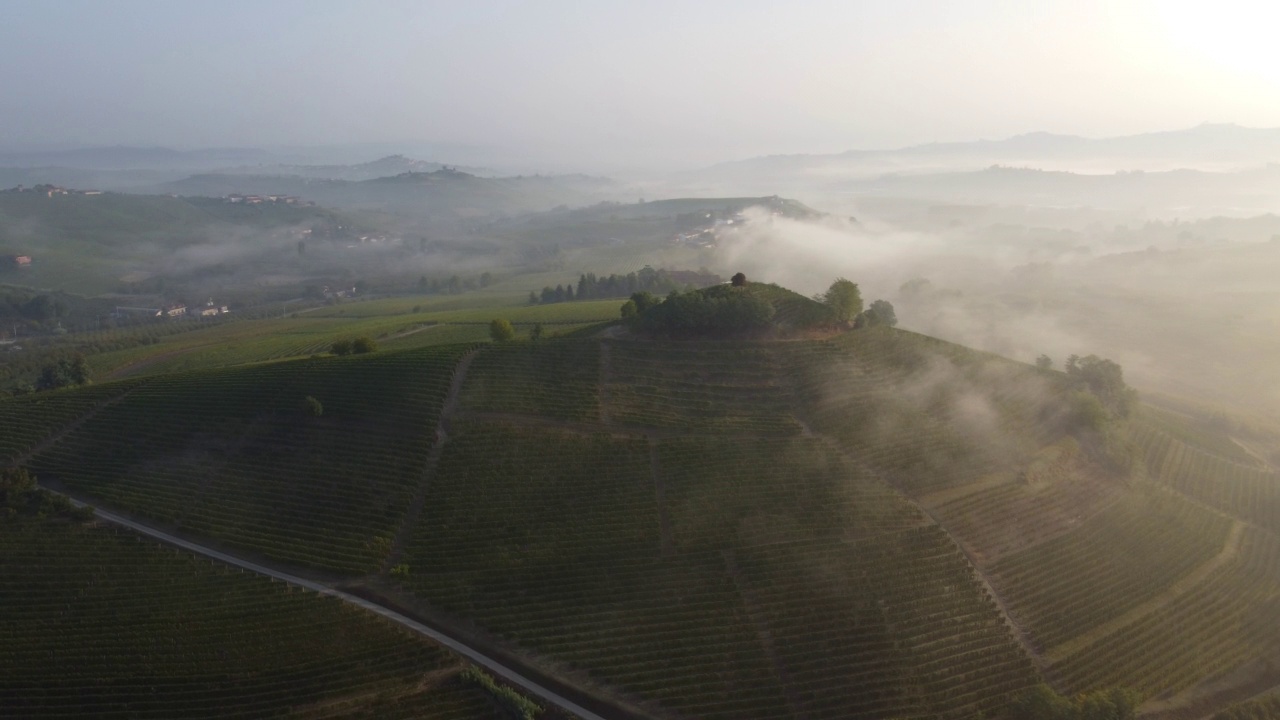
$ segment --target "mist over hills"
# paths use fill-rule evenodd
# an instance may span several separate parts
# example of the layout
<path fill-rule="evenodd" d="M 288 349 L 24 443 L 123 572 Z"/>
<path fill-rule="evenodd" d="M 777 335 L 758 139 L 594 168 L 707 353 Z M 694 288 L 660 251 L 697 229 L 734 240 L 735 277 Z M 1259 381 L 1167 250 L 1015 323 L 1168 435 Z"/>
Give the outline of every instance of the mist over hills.
<path fill-rule="evenodd" d="M 993 163 L 1009 163 L 1079 169 L 1100 168 L 1157 170 L 1182 166 L 1215 169 L 1251 167 L 1280 161 L 1280 128 L 1249 128 L 1229 123 L 1215 124 L 1206 123 L 1189 129 L 1104 138 L 1091 138 L 1046 132 L 1031 132 L 1000 140 L 984 140 L 925 144 L 885 150 L 852 150 L 835 154 L 772 155 L 717 164 L 703 171 L 710 175 L 761 171 L 822 173 L 838 170 L 856 170 L 864 162 L 870 171 L 879 171 L 896 166 L 952 166 L 974 168 Z"/>

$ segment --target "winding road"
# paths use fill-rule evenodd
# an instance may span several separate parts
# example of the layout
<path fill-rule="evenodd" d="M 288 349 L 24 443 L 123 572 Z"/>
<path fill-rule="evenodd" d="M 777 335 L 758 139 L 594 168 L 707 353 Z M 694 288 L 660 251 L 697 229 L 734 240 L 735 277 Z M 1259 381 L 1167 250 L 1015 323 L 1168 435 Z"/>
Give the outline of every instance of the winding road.
<path fill-rule="evenodd" d="M 605 720 L 605 718 L 573 702 L 476 649 L 402 614 L 376 603 L 324 584 L 286 573 L 203 546 L 155 529 L 68 497 L 76 507 L 92 507 L 98 519 L 122 526 L 170 545 L 303 588 L 336 598 L 381 616 L 436 642 L 515 686 L 584 720 Z"/>

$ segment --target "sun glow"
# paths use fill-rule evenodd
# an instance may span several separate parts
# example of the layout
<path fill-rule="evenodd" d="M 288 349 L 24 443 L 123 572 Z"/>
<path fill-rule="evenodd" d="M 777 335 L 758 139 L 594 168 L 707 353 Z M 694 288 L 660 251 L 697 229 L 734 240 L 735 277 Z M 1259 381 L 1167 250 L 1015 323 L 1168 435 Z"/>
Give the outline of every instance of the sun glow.
<path fill-rule="evenodd" d="M 1244 79 L 1260 80 L 1280 89 L 1280 45 L 1275 38 L 1276 29 L 1280 24 L 1280 5 L 1256 1 L 1207 3 L 1195 2 L 1161 2 L 1154 5 L 1168 39 L 1177 52 L 1193 54 L 1195 60 L 1209 65 L 1214 69 Z"/>

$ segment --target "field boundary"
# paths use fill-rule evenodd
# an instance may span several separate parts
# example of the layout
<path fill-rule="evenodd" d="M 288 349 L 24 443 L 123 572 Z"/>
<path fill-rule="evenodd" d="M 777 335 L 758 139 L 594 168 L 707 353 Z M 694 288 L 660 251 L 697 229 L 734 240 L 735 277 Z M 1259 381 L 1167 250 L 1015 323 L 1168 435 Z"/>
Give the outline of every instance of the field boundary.
<path fill-rule="evenodd" d="M 391 548 L 380 570 L 381 575 L 389 572 L 398 562 L 424 508 L 429 487 L 449 437 L 449 422 L 458 407 L 461 388 L 471 363 L 480 350 L 472 349 L 462 356 L 454 367 L 452 379 L 438 418 L 434 441 L 420 475 L 418 486 L 393 540 Z"/>
<path fill-rule="evenodd" d="M 1051 663 L 1056 663 L 1133 623 L 1165 607 L 1200 584 L 1216 570 L 1237 557 L 1241 545 L 1246 524 L 1241 519 L 1233 518 L 1233 523 L 1219 553 L 1177 581 L 1161 594 L 1133 608 L 1119 616 L 1061 644 L 1044 654 L 1045 659 Z"/>
<path fill-rule="evenodd" d="M 82 426 L 102 411 L 113 405 L 122 401 L 142 385 L 138 384 L 100 403 L 67 424 L 63 426 L 10 461 L 10 467 L 19 467 L 26 464 L 32 458 L 48 449 Z"/>
<path fill-rule="evenodd" d="M 99 520 L 124 527 L 169 545 L 311 591 L 333 597 L 378 615 L 433 641 L 473 663 L 483 667 L 513 685 L 584 720 L 606 720 L 604 716 L 599 715 L 550 689 L 477 649 L 425 624 L 383 605 L 329 585 L 290 574 L 188 541 L 66 496 L 77 507 L 89 507 Z"/>

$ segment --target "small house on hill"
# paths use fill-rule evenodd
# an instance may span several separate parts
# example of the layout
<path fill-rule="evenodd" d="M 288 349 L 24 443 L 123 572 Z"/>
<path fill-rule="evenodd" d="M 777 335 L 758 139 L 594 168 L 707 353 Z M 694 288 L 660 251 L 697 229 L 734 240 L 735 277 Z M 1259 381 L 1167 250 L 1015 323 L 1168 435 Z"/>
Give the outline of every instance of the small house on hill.
<path fill-rule="evenodd" d="M 27 255 L 13 255 L 8 258 L 10 264 L 16 267 L 26 267 L 30 266 L 32 262 L 32 258 Z"/>

